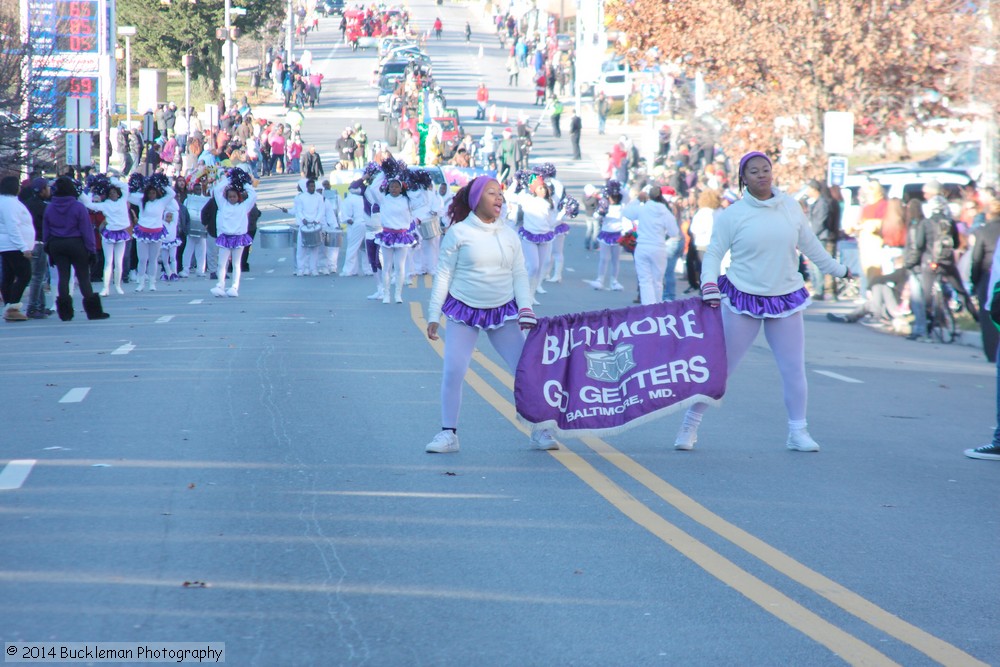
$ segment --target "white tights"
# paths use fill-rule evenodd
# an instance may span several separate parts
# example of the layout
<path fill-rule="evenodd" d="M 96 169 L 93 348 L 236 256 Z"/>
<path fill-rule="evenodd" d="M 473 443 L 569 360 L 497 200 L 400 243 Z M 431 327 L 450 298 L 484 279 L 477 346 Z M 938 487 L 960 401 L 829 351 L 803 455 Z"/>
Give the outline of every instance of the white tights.
<path fill-rule="evenodd" d="M 170 247 L 163 247 L 161 250 L 160 260 L 164 270 L 164 272 L 168 278 L 178 273 L 177 268 L 177 250 L 175 245 Z"/>
<path fill-rule="evenodd" d="M 394 273 L 396 280 L 396 296 L 401 297 L 403 288 L 406 281 L 406 263 L 408 252 L 410 248 L 407 246 L 396 246 L 392 247 L 382 246 L 382 285 L 384 294 L 389 295 L 391 280 Z"/>
<path fill-rule="evenodd" d="M 545 268 L 542 273 L 547 276 L 551 276 L 553 280 L 561 280 L 562 269 L 564 262 L 564 249 L 566 238 L 569 234 L 557 234 L 553 240 L 551 246 L 551 256 L 550 261 L 546 262 Z"/>
<path fill-rule="evenodd" d="M 727 375 L 731 376 L 754 341 L 763 323 L 765 337 L 776 361 L 782 380 L 784 401 L 788 415 L 790 428 L 806 428 L 807 386 L 804 359 L 804 323 L 801 311 L 784 318 L 768 318 L 763 320 L 732 312 L 727 306 L 721 304 L 727 356 Z M 689 408 L 684 421 L 697 424 L 708 407 L 707 403 L 698 403 Z"/>
<path fill-rule="evenodd" d="M 104 291 L 110 287 L 113 273 L 115 278 L 115 284 L 120 288 L 122 280 L 123 262 L 127 241 L 110 241 L 102 236 L 102 245 L 104 253 L 105 261 L 103 277 Z"/>
<path fill-rule="evenodd" d="M 161 241 L 149 242 L 138 241 L 137 246 L 137 257 L 138 261 L 137 270 L 137 274 L 141 282 L 144 276 L 149 278 L 151 284 L 156 281 L 159 256 L 161 249 Z"/>
<path fill-rule="evenodd" d="M 188 236 L 186 244 L 183 252 L 182 263 L 182 272 L 187 273 L 191 267 L 191 261 L 194 257 L 196 271 L 200 274 L 206 273 L 207 237 L 194 237 Z"/>
<path fill-rule="evenodd" d="M 444 365 L 441 389 L 442 411 L 442 428 L 457 429 L 464 378 L 470 364 L 473 352 L 481 329 L 449 320 L 444 336 L 445 342 Z M 504 360 L 513 374 L 516 370 L 524 343 L 524 335 L 516 321 L 508 321 L 501 328 L 485 330 L 491 344 Z"/>
<path fill-rule="evenodd" d="M 597 282 L 601 283 L 604 287 L 610 287 L 618 281 L 618 276 L 620 264 L 621 246 L 617 244 L 610 245 L 600 241 Z"/>
<path fill-rule="evenodd" d="M 220 246 L 219 247 L 217 275 L 218 273 L 218 287 L 225 289 L 228 264 L 231 257 L 232 261 L 232 276 L 231 287 L 237 290 L 239 289 L 242 269 L 242 257 L 245 250 L 245 246 L 240 246 L 232 249 Z"/>
<path fill-rule="evenodd" d="M 528 273 L 530 292 L 533 297 L 540 282 L 543 268 L 547 266 L 552 250 L 552 242 L 535 243 L 522 238 L 521 241 L 523 252 L 525 259 L 525 268 Z"/>

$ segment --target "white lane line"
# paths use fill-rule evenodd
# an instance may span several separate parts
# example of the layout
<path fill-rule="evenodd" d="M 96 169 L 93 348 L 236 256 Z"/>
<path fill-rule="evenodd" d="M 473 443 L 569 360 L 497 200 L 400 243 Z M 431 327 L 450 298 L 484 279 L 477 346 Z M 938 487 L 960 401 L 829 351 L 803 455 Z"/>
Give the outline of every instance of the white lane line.
<path fill-rule="evenodd" d="M 278 260 L 280 262 L 285 262 L 287 258 L 288 257 L 279 257 Z"/>
<path fill-rule="evenodd" d="M 26 460 L 11 460 L 0 472 L 0 491 L 5 490 L 15 490 L 21 487 L 31 471 L 37 460 L 28 459 Z"/>
<path fill-rule="evenodd" d="M 136 346 L 130 343 L 126 343 L 117 348 L 110 353 L 112 355 L 125 355 L 129 353 L 134 350 Z"/>
<path fill-rule="evenodd" d="M 814 372 L 828 377 L 848 383 L 864 383 L 863 381 L 828 371 L 814 369 Z"/>
<path fill-rule="evenodd" d="M 89 392 L 91 387 L 79 387 L 69 390 L 59 401 L 59 403 L 75 403 L 82 402 Z"/>
<path fill-rule="evenodd" d="M 158 318 L 155 322 L 156 323 L 166 323 L 171 321 L 175 316 L 173 315 L 166 315 Z"/>
<path fill-rule="evenodd" d="M 203 299 L 194 299 L 189 302 L 189 305 L 197 305 L 203 303 Z"/>
<path fill-rule="evenodd" d="M 274 273 L 274 269 L 269 269 L 265 271 L 267 274 L 271 274 Z"/>

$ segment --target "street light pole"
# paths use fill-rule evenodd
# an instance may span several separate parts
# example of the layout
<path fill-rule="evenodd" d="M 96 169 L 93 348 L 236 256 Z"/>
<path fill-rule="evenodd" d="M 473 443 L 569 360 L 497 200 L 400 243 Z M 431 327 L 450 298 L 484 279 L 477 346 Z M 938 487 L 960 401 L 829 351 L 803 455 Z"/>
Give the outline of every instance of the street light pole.
<path fill-rule="evenodd" d="M 287 23 L 286 38 L 286 65 L 290 65 L 294 59 L 292 54 L 293 48 L 293 34 L 294 22 L 293 1 L 289 0 L 287 5 L 288 9 Z"/>
<path fill-rule="evenodd" d="M 232 89 L 231 85 L 232 77 L 232 59 L 231 16 L 232 5 L 231 0 L 225 0 L 224 18 L 225 38 L 224 69 L 224 78 L 223 87 L 225 98 L 225 104 L 227 111 L 232 106 Z"/>
<path fill-rule="evenodd" d="M 118 26 L 117 30 L 117 34 L 125 37 L 125 53 L 126 75 L 126 125 L 129 131 L 131 131 L 131 88 L 132 84 L 131 71 L 130 40 L 137 32 L 136 26 Z"/>
<path fill-rule="evenodd" d="M 182 59 L 182 63 L 184 67 L 185 75 L 185 103 L 184 112 L 185 120 L 187 121 L 186 126 L 189 127 L 190 119 L 190 68 L 193 58 L 191 54 L 185 54 Z M 188 130 L 188 134 L 190 135 L 190 130 Z"/>

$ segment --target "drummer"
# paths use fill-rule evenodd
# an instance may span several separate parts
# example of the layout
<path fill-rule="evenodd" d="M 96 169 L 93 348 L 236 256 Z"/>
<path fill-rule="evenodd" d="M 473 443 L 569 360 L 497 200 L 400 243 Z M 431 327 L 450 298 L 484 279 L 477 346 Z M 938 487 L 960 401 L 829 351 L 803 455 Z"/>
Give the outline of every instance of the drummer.
<path fill-rule="evenodd" d="M 324 275 L 336 274 L 342 237 L 339 214 L 339 194 L 336 190 L 331 188 L 329 180 L 325 179 L 319 190 L 324 199 L 323 234 L 324 246 L 319 266 L 319 274 Z"/>
<path fill-rule="evenodd" d="M 296 251 L 296 276 L 319 275 L 318 268 L 324 251 L 322 234 L 326 211 L 325 201 L 321 193 L 317 192 L 314 179 L 301 179 L 298 184 L 299 193 L 295 198 L 293 204 L 293 213 L 298 230 L 298 237 Z"/>

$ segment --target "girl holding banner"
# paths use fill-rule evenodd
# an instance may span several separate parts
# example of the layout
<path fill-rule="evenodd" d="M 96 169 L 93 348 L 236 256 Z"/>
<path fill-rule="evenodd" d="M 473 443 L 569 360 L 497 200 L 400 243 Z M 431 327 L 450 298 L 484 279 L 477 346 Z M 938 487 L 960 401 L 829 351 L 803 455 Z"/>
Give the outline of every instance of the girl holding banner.
<path fill-rule="evenodd" d="M 791 197 L 772 187 L 772 164 L 765 154 L 756 151 L 744 155 L 739 164 L 739 182 L 742 198 L 719 214 L 702 266 L 702 299 L 712 305 L 724 304 L 723 316 L 728 372 L 730 377 L 762 327 L 781 374 L 789 431 L 786 446 L 794 451 L 815 452 L 820 447 L 808 433 L 806 417 L 807 391 L 804 356 L 804 328 L 802 312 L 812 303 L 798 268 L 798 249 L 824 273 L 844 278 L 850 278 L 849 270 L 831 257 L 813 232 L 799 204 Z M 688 410 L 675 441 L 675 449 L 691 450 L 697 439 L 697 429 L 708 406 L 698 402 Z M 726 274 L 720 275 L 721 262 L 727 252 L 731 253 L 731 263 Z"/>
<path fill-rule="evenodd" d="M 430 453 L 450 453 L 459 451 L 457 428 L 463 382 L 480 332 L 485 330 L 491 343 L 514 373 L 525 341 L 522 330 L 534 328 L 538 321 L 531 308 L 533 298 L 523 252 L 517 234 L 500 219 L 504 204 L 503 190 L 498 181 L 488 176 L 480 176 L 457 192 L 449 208 L 449 217 L 456 222 L 449 228 L 443 240 L 428 309 L 427 337 L 432 340 L 438 340 L 439 320 L 443 313 L 449 320 L 445 343 L 442 385 L 442 429 L 424 449 Z M 531 436 L 531 442 L 536 448 L 546 450 L 558 449 L 558 443 L 548 429 L 536 429 Z"/>
<path fill-rule="evenodd" d="M 681 234 L 675 217 L 668 207 L 659 186 L 650 184 L 629 204 L 622 211 L 622 215 L 628 219 L 637 221 L 637 242 L 634 257 L 641 305 L 647 305 L 660 302 L 663 292 L 663 279 L 667 261 L 667 249 L 665 241 L 668 237 L 676 238 Z"/>

